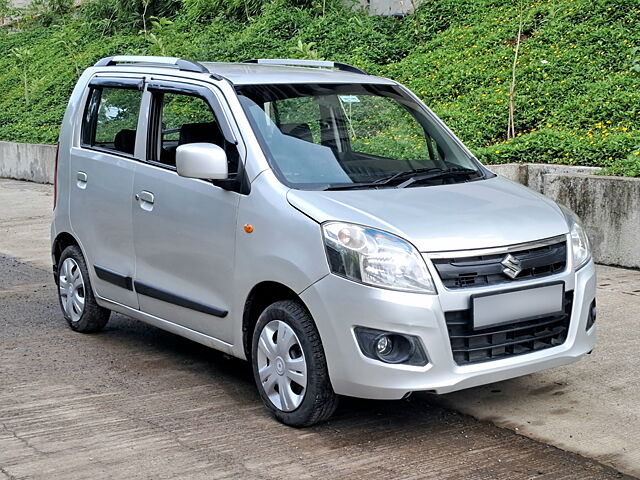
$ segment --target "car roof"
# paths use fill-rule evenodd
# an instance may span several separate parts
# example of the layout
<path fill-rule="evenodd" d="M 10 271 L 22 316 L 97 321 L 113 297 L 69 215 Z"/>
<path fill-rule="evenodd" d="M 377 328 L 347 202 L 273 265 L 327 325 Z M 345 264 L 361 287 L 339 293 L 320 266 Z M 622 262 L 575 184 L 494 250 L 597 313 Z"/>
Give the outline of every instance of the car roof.
<path fill-rule="evenodd" d="M 324 83 L 364 83 L 387 84 L 397 84 L 394 81 L 381 77 L 348 71 L 325 68 L 308 67 L 268 64 L 246 63 L 198 62 L 208 69 L 210 73 L 220 75 L 237 85 L 266 84 L 284 84 L 301 83 L 305 84 Z"/>
<path fill-rule="evenodd" d="M 354 66 L 333 61 L 288 59 L 257 59 L 240 63 L 220 62 L 196 62 L 175 57 L 143 56 L 114 56 L 101 59 L 93 66 L 100 72 L 116 72 L 120 71 L 142 73 L 165 73 L 169 71 L 183 77 L 214 76 L 222 77 L 237 85 L 276 84 L 288 84 L 295 83 L 306 84 L 329 83 L 356 83 L 397 85 L 397 83 L 389 79 L 372 75 Z"/>

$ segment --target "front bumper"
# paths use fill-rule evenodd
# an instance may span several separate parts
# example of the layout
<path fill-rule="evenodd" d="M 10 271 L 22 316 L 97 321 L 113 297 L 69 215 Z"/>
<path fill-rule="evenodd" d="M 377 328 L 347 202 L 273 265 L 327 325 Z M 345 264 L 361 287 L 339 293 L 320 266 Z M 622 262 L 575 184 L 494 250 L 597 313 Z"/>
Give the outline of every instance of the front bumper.
<path fill-rule="evenodd" d="M 518 282 L 518 286 L 533 286 L 559 280 L 564 282 L 566 291 L 574 290 L 570 323 L 566 341 L 561 345 L 534 352 L 491 361 L 460 366 L 453 361 L 444 312 L 468 308 L 470 295 L 482 292 L 499 292 L 514 286 L 510 285 L 452 291 L 440 287 L 438 296 L 391 291 L 358 284 L 334 275 L 328 275 L 305 290 L 301 296 L 315 320 L 323 343 L 332 385 L 336 393 L 356 397 L 378 399 L 398 399 L 413 391 L 427 391 L 445 393 L 503 380 L 574 362 L 592 350 L 595 344 L 596 326 L 586 332 L 586 327 L 590 306 L 595 297 L 596 277 L 594 265 L 592 261 L 575 273 L 570 271 L 540 280 Z M 357 344 L 354 332 L 356 326 L 366 327 L 417 336 L 423 343 L 429 362 L 424 367 L 388 364 L 364 356 Z"/>

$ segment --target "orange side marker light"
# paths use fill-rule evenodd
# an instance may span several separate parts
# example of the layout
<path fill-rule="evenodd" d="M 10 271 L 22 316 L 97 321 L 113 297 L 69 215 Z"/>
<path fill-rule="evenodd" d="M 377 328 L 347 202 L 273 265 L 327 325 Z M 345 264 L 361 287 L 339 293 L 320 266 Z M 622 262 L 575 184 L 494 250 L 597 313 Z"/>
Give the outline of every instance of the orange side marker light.
<path fill-rule="evenodd" d="M 245 224 L 243 228 L 246 233 L 252 233 L 254 231 L 254 227 L 250 224 Z"/>

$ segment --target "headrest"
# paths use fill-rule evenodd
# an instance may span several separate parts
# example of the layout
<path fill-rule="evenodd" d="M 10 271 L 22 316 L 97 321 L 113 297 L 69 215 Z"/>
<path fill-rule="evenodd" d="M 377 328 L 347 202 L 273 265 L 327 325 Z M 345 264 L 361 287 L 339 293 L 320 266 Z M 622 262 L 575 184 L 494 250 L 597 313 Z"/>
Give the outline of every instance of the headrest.
<path fill-rule="evenodd" d="M 313 143 L 313 138 L 309 124 L 305 123 L 288 123 L 286 124 L 281 124 L 279 127 L 282 132 L 287 135 L 292 136 L 305 141 Z"/>
<path fill-rule="evenodd" d="M 135 150 L 136 131 L 129 129 L 124 129 L 119 131 L 116 135 L 114 139 L 114 148 L 119 151 L 133 155 Z"/>
<path fill-rule="evenodd" d="M 180 129 L 179 141 L 179 145 L 191 143 L 211 143 L 222 146 L 224 139 L 217 124 L 213 122 L 206 123 L 197 123 L 183 124 Z"/>

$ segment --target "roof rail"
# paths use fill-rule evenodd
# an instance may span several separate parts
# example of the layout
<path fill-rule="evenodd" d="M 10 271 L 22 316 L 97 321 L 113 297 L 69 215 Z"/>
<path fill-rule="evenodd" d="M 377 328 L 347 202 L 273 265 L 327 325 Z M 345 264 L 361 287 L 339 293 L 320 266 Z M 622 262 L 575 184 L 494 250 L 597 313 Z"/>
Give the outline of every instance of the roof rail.
<path fill-rule="evenodd" d="M 208 69 L 201 64 L 197 62 L 174 57 L 152 56 L 134 56 L 122 55 L 103 58 L 94 64 L 98 67 L 103 66 L 126 65 L 141 65 L 150 66 L 173 67 L 183 71 L 199 73 L 210 73 Z"/>
<path fill-rule="evenodd" d="M 343 63 L 330 61 L 316 60 L 288 59 L 251 59 L 241 62 L 244 63 L 249 63 L 293 66 L 314 67 L 335 68 L 339 70 L 360 74 L 369 75 L 366 71 L 355 66 Z"/>

